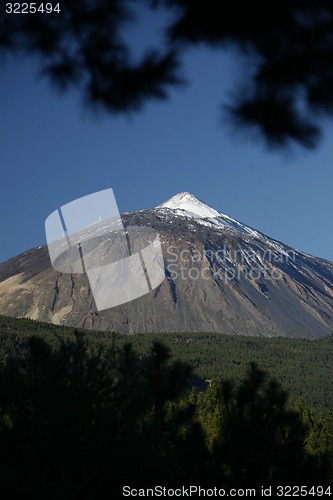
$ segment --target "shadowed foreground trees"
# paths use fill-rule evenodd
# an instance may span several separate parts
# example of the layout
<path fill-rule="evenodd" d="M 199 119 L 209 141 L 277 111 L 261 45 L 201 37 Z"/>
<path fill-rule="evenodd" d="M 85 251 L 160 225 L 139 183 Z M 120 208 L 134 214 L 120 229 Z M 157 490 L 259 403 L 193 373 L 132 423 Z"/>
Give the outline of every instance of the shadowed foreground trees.
<path fill-rule="evenodd" d="M 209 388 L 205 394 L 190 391 L 191 368 L 183 363 L 170 361 L 168 349 L 160 343 L 154 343 L 148 356 L 139 357 L 128 343 L 123 349 L 95 350 L 84 336 L 77 334 L 75 341 L 59 339 L 58 346 L 53 348 L 38 337 L 30 338 L 26 356 L 9 358 L 1 368 L 0 389 L 0 455 L 1 489 L 3 493 L 44 499 L 105 498 L 105 492 L 121 494 L 121 487 L 126 484 L 141 487 L 163 484 L 167 486 L 198 484 L 210 486 L 257 486 L 265 484 L 325 484 L 329 477 L 328 459 L 325 446 L 312 436 L 312 449 L 317 441 L 316 454 L 310 448 L 306 425 L 302 422 L 301 414 L 286 409 L 286 394 L 253 364 L 242 384 L 236 387 L 229 383 Z"/>
<path fill-rule="evenodd" d="M 286 408 L 287 400 L 287 395 L 274 380 L 267 380 L 266 374 L 251 363 L 249 368 L 247 377 L 238 388 L 234 388 L 229 382 L 224 382 L 222 386 L 222 395 L 224 411 L 224 418 L 221 423 L 221 436 L 215 447 L 214 454 L 217 469 L 222 462 L 222 471 L 226 479 L 244 486 L 251 483 L 260 484 L 264 476 L 267 484 L 303 484 L 304 480 L 315 483 L 318 478 L 318 464 L 304 453 L 304 439 L 306 435 L 306 429 L 299 414 Z M 323 467 L 320 475 L 325 476 Z"/>

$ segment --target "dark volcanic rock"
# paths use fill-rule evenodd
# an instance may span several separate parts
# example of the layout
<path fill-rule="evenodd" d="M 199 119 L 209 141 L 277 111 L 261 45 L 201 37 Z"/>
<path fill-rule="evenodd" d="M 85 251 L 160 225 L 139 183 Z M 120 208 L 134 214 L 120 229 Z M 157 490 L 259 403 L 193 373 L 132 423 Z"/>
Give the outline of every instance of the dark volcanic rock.
<path fill-rule="evenodd" d="M 124 226 L 137 228 L 136 240 L 140 247 L 140 227 L 154 228 L 159 234 L 163 252 L 166 276 L 163 282 L 151 292 L 131 302 L 102 311 L 97 311 L 86 275 L 61 273 L 52 269 L 46 246 L 31 250 L 0 264 L 0 314 L 101 330 L 112 330 L 126 333 L 149 332 L 192 332 L 197 331 L 258 336 L 280 336 L 317 338 L 333 333 L 333 263 L 305 254 L 270 238 L 226 216 L 219 214 L 187 193 L 181 193 L 162 206 L 121 216 Z M 92 252 L 105 254 L 111 244 L 109 238 L 91 243 Z"/>

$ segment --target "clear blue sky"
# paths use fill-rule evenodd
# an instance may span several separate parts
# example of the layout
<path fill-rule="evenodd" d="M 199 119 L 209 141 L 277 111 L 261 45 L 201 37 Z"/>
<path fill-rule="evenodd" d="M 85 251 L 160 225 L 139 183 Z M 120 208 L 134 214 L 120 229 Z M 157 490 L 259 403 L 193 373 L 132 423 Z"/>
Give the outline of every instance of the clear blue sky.
<path fill-rule="evenodd" d="M 324 140 L 315 152 L 296 151 L 290 156 L 268 152 L 262 146 L 232 135 L 228 128 L 220 125 L 219 105 L 227 96 L 239 74 L 239 66 L 232 57 L 202 49 L 189 50 L 184 59 L 184 73 L 190 85 L 172 91 L 170 99 L 164 102 L 149 102 L 142 113 L 127 117 L 94 117 L 81 107 L 79 95 L 74 91 L 69 95 L 59 96 L 46 81 L 35 78 L 39 67 L 33 59 L 11 60 L 1 69 L 0 91 L 1 95 L 0 133 L 1 190 L 0 213 L 1 235 L 0 262 L 32 247 L 45 244 L 44 221 L 51 212 L 60 206 L 77 198 L 109 187 L 113 188 L 121 212 L 156 206 L 180 191 L 189 191 L 216 209 L 301 250 L 333 261 L 333 234 L 332 219 L 333 209 L 332 126 L 327 124 Z M 130 35 L 139 47 L 147 42 L 149 19 L 145 19 L 145 28 L 133 30 Z"/>

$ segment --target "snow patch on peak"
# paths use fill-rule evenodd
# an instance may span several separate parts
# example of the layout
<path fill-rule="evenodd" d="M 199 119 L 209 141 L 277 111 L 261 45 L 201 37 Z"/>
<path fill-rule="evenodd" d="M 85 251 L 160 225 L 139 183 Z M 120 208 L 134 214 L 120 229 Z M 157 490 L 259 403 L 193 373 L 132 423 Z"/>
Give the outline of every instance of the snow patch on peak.
<path fill-rule="evenodd" d="M 204 203 L 197 198 L 189 192 L 182 192 L 177 194 L 162 204 L 157 206 L 156 208 L 168 208 L 177 211 L 181 211 L 181 214 L 188 217 L 199 218 L 208 218 L 219 217 L 221 214 L 217 211 L 208 205 Z"/>
<path fill-rule="evenodd" d="M 177 216 L 193 218 L 201 225 L 222 229 L 226 228 L 245 233 L 257 238 L 266 238 L 265 235 L 226 215 L 217 211 L 197 198 L 189 192 L 182 192 L 177 194 L 165 202 L 154 208 L 162 210 L 167 209 L 172 210 L 173 214 Z"/>

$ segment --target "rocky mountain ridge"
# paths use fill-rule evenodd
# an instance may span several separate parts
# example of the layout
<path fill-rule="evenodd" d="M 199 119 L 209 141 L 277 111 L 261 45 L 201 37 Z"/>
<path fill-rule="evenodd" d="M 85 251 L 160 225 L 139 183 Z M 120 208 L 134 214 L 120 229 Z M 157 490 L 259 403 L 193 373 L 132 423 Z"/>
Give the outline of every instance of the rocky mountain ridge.
<path fill-rule="evenodd" d="M 165 271 L 165 279 L 157 288 L 136 300 L 102 311 L 97 311 L 86 274 L 58 273 L 52 268 L 46 246 L 31 250 L 0 264 L 0 314 L 102 330 L 112 330 L 126 333 L 165 332 L 208 332 L 270 337 L 279 336 L 317 338 L 331 334 L 333 330 L 333 263 L 307 254 L 275 240 L 213 209 L 189 193 L 179 193 L 168 201 L 152 209 L 122 214 L 123 226 L 134 228 L 138 247 L 146 245 L 141 228 L 152 228 L 158 233 L 163 252 Z M 95 244 L 94 252 L 104 254 L 112 243 L 107 239 Z"/>

